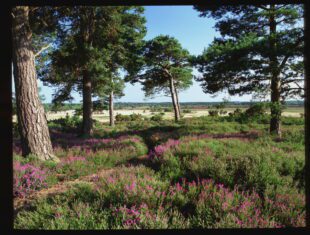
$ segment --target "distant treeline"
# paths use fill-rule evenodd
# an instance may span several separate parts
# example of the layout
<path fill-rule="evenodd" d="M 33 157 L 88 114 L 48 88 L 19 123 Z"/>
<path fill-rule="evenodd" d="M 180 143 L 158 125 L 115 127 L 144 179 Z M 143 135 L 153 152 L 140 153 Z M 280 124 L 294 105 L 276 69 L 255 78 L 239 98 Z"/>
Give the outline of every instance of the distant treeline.
<path fill-rule="evenodd" d="M 142 109 L 167 108 L 171 108 L 171 102 L 149 102 L 145 103 L 141 102 L 115 102 L 115 109 Z M 66 103 L 62 105 L 56 106 L 50 103 L 45 103 L 44 106 L 46 111 L 58 111 L 75 110 L 82 109 L 82 103 Z M 181 107 L 185 109 L 212 108 L 219 104 L 223 104 L 223 102 L 180 102 Z M 258 102 L 242 102 L 234 101 L 232 102 L 225 102 L 225 107 L 233 107 L 231 108 L 239 107 L 243 107 L 241 106 L 247 107 L 255 103 L 260 103 Z M 288 101 L 284 104 L 289 107 L 303 107 L 304 103 L 303 101 Z"/>

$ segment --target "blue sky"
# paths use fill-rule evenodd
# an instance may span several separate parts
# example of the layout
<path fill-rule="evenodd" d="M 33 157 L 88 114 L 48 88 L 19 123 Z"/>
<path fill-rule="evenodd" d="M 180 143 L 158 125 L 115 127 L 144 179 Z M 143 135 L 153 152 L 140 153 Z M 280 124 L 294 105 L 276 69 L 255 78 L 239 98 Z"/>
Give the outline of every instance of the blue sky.
<path fill-rule="evenodd" d="M 150 39 L 162 34 L 172 36 L 179 40 L 182 46 L 188 50 L 191 54 L 198 55 L 211 43 L 215 36 L 220 36 L 213 28 L 215 23 L 213 19 L 202 18 L 198 16 L 198 12 L 194 10 L 192 6 L 145 6 L 145 12 L 147 31 L 146 39 Z M 192 85 L 187 91 L 180 92 L 179 96 L 180 102 L 204 102 L 221 101 L 224 97 L 228 98 L 228 93 L 219 93 L 216 97 L 203 93 L 199 84 L 195 80 Z M 126 95 L 116 101 L 123 102 L 167 102 L 171 101 L 171 97 L 165 97 L 161 94 L 152 99 L 145 99 L 144 93 L 141 89 L 141 85 L 137 84 L 133 85 L 127 83 L 124 92 Z M 46 98 L 45 102 L 51 102 L 52 96 L 56 88 L 45 87 L 40 81 L 38 85 L 42 87 L 41 95 L 43 93 Z M 249 101 L 252 97 L 244 94 L 242 97 L 238 96 L 231 96 L 230 101 Z M 74 98 L 73 102 L 81 102 L 81 95 L 78 93 L 72 93 Z"/>

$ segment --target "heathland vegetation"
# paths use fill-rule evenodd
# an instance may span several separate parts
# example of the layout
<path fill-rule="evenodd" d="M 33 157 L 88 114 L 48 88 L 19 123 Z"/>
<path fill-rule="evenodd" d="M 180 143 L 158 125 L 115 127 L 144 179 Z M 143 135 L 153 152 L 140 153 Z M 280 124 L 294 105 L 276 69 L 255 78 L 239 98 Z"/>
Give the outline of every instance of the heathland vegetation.
<path fill-rule="evenodd" d="M 201 17 L 210 17 L 216 20 L 215 28 L 221 34 L 198 56 L 191 55 L 176 38 L 168 35 L 159 35 L 149 40 L 144 39 L 147 31 L 143 6 L 109 6 L 41 7 L 17 6 L 12 9 L 13 63 L 15 91 L 13 98 L 13 113 L 15 117 L 13 125 L 13 161 L 14 229 L 103 229 L 178 228 L 208 228 L 305 227 L 305 158 L 303 101 L 289 101 L 304 98 L 302 53 L 304 44 L 303 27 L 301 23 L 303 16 L 303 5 L 271 5 L 244 6 L 193 7 Z M 224 101 L 215 103 L 179 103 L 180 92 L 191 86 L 193 78 L 200 83 L 204 92 L 213 94 L 225 90 L 230 94 L 254 94 L 261 102 L 240 103 Z M 150 97 L 159 92 L 171 97 L 171 103 L 115 103 L 115 99 L 123 96 L 126 82 L 141 84 L 146 96 Z M 42 104 L 44 97 L 39 94 L 37 79 L 56 88 L 51 104 Z M 66 103 L 73 100 L 72 91 L 81 92 L 82 104 Z M 95 116 L 106 111 L 109 118 L 107 123 Z M 192 70 L 198 68 L 199 75 L 193 77 Z M 286 115 L 286 110 L 298 114 L 293 116 Z M 49 116 L 62 112 L 56 119 Z M 198 115 L 199 110 L 207 111 Z"/>

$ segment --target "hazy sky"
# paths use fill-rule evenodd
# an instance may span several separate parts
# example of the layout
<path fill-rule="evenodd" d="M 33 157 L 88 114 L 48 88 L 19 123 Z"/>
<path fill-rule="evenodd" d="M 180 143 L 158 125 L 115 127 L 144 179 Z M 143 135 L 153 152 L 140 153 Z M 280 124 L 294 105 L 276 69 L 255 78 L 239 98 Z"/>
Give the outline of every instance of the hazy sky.
<path fill-rule="evenodd" d="M 215 20 L 199 17 L 198 12 L 194 10 L 192 6 L 145 6 L 145 12 L 147 31 L 146 39 L 150 39 L 162 34 L 172 36 L 179 40 L 182 46 L 188 50 L 191 54 L 198 55 L 210 44 L 214 37 L 219 35 L 214 29 Z M 180 92 L 179 96 L 180 102 L 199 102 L 221 101 L 224 97 L 228 98 L 228 93 L 221 93 L 215 97 L 203 93 L 201 88 L 198 82 L 194 81 L 192 86 L 187 91 Z M 161 93 L 153 99 L 145 99 L 144 94 L 139 84 L 132 85 L 127 83 L 124 91 L 125 95 L 120 99 L 116 100 L 123 102 L 162 102 L 171 101 L 171 97 L 164 97 Z M 52 96 L 55 88 L 45 87 L 40 81 L 39 83 L 42 88 L 41 94 L 44 94 L 46 98 L 45 102 L 51 102 Z M 252 97 L 244 95 L 242 97 L 238 96 L 231 96 L 230 101 L 249 101 Z M 81 102 L 81 95 L 77 93 L 73 93 L 74 102 Z"/>

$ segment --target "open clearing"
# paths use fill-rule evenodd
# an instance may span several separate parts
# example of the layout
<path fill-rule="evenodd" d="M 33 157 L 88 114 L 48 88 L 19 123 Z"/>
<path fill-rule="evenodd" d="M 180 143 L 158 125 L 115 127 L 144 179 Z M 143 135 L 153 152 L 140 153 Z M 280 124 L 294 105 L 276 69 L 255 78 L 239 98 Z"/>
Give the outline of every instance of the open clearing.
<path fill-rule="evenodd" d="M 115 115 L 120 114 L 125 115 L 136 114 L 140 114 L 147 117 L 150 117 L 156 114 L 161 113 L 159 112 L 152 112 L 148 109 L 128 109 L 126 110 L 116 110 L 114 111 Z M 76 110 L 66 110 L 68 111 L 54 112 L 48 112 L 47 115 L 47 119 L 49 120 L 53 120 L 66 117 L 67 113 L 70 117 L 74 115 L 75 111 Z M 282 114 L 283 116 L 292 117 L 300 117 L 300 115 L 304 113 L 304 108 L 302 107 L 290 107 L 286 109 L 285 109 L 283 113 Z M 209 115 L 208 111 L 212 109 L 189 109 L 192 111 L 189 113 L 184 113 L 183 111 L 184 118 L 207 116 Z M 99 121 L 104 123 L 109 122 L 109 112 L 110 111 L 106 110 L 104 111 L 99 113 L 94 111 L 93 118 Z M 165 112 L 163 118 L 168 120 L 174 118 L 174 113 L 172 112 Z M 228 112 L 226 115 L 230 112 L 234 112 L 235 108 L 225 108 L 224 110 Z M 16 115 L 13 116 L 13 121 L 16 122 Z M 246 108 L 241 108 L 242 111 L 246 110 Z"/>

